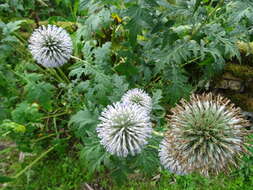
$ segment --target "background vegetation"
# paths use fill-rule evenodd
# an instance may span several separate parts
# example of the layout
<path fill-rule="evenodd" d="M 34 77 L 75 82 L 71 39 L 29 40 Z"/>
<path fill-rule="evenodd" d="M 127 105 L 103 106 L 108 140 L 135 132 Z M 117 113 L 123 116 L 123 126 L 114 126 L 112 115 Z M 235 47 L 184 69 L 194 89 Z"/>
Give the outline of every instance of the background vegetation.
<path fill-rule="evenodd" d="M 217 76 L 222 73 L 228 62 L 235 64 L 246 64 L 250 69 L 253 64 L 245 52 L 250 53 L 251 48 L 246 43 L 252 41 L 253 3 L 248 0 L 102 0 L 0 0 L 0 130 L 1 141 L 0 154 L 0 182 L 4 183 L 2 189 L 52 190 L 89 189 L 88 185 L 95 189 L 162 189 L 253 189 L 253 157 L 245 157 L 241 167 L 228 174 L 222 174 L 217 177 L 205 178 L 195 174 L 184 176 L 176 176 L 162 169 L 157 156 L 157 147 L 162 137 L 156 136 L 151 139 L 150 143 L 139 156 L 122 159 L 109 155 L 100 144 L 95 130 L 101 110 L 109 104 L 119 100 L 128 89 L 137 87 L 144 89 L 152 96 L 153 102 L 152 120 L 157 133 L 166 131 L 165 115 L 182 97 L 188 98 L 190 94 L 212 90 L 210 86 Z M 29 37 L 34 29 L 43 24 L 53 24 L 64 28 L 71 34 L 74 48 L 73 55 L 86 61 L 72 59 L 59 70 L 48 70 L 35 63 L 27 48 Z"/>

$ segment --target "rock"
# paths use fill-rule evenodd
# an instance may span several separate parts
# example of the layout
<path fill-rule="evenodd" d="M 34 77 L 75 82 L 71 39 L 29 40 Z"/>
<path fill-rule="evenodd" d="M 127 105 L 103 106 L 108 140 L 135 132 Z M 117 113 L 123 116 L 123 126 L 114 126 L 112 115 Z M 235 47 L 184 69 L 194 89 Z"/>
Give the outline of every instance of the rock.
<path fill-rule="evenodd" d="M 224 69 L 227 72 L 225 73 L 230 73 L 231 76 L 231 73 L 234 78 L 238 78 L 242 80 L 248 80 L 253 78 L 253 68 L 252 66 L 236 63 L 227 63 Z"/>
<path fill-rule="evenodd" d="M 212 82 L 211 85 L 214 88 L 210 88 L 217 93 L 219 93 L 226 97 L 227 97 L 237 106 L 248 112 L 253 112 L 253 67 L 248 65 L 239 64 L 233 63 L 227 63 L 227 64 L 224 70 L 224 73 Z"/>
<path fill-rule="evenodd" d="M 243 114 L 245 118 L 250 122 L 250 126 L 249 126 L 251 131 L 252 129 L 253 131 L 253 112 L 251 112 L 243 111 L 242 114 L 242 116 Z"/>
<path fill-rule="evenodd" d="M 215 86 L 216 89 L 220 89 L 231 90 L 239 92 L 243 92 L 244 90 L 244 81 L 239 78 L 234 77 L 234 76 L 229 73 L 224 73 L 221 78 L 222 79 L 218 80 Z"/>

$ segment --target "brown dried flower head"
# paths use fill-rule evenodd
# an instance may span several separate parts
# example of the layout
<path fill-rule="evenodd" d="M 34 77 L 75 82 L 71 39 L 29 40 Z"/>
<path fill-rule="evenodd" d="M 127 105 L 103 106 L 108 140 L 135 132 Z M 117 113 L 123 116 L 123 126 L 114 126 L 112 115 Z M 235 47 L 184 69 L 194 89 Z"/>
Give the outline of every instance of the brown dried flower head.
<path fill-rule="evenodd" d="M 230 100 L 219 95 L 215 96 L 210 93 L 209 94 L 197 95 L 192 95 L 189 102 L 185 100 L 181 100 L 177 106 L 171 110 L 172 114 L 168 118 L 168 122 L 170 127 L 166 134 L 165 138 L 160 145 L 160 150 L 159 154 L 162 165 L 173 173 L 182 174 L 186 174 L 196 172 L 206 176 L 211 175 L 215 175 L 222 171 L 227 172 L 233 167 L 237 166 L 243 154 L 247 152 L 245 139 L 248 134 L 249 133 L 245 127 L 249 125 L 247 120 L 243 117 L 239 108 L 235 108 L 234 104 L 230 103 Z"/>

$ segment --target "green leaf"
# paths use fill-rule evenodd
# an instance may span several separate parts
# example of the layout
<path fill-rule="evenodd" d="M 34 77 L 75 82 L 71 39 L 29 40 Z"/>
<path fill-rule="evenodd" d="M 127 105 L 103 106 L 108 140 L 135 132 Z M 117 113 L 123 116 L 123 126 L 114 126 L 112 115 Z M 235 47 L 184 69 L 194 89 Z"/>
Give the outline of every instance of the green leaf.
<path fill-rule="evenodd" d="M 138 156 L 135 163 L 138 168 L 140 168 L 141 171 L 147 175 L 151 176 L 153 175 L 155 171 L 157 171 L 159 165 L 159 161 L 157 155 L 158 155 L 158 151 L 155 151 L 154 149 L 146 147 Z"/>
<path fill-rule="evenodd" d="M 176 103 L 183 97 L 188 97 L 192 89 L 191 85 L 189 84 L 188 83 L 188 78 L 184 73 L 184 71 L 180 68 L 176 66 L 172 66 L 171 70 L 168 73 L 168 77 L 171 81 L 171 83 L 168 88 L 168 94 L 169 100 L 172 105 Z"/>
<path fill-rule="evenodd" d="M 20 28 L 21 23 L 25 22 L 25 20 L 17 20 L 19 21 L 10 22 L 6 24 L 3 28 L 3 34 L 7 36 L 8 35 L 9 35 Z"/>
<path fill-rule="evenodd" d="M 36 102 L 44 108 L 49 111 L 52 111 L 52 107 L 53 99 L 55 88 L 54 86 L 48 83 L 44 82 L 37 83 L 37 84 L 33 82 L 29 82 L 25 87 L 24 89 L 26 93 L 27 101 L 32 103 L 35 102 Z"/>
<path fill-rule="evenodd" d="M 193 13 L 195 13 L 199 7 L 202 1 L 203 0 L 196 0 Z"/>
<path fill-rule="evenodd" d="M 70 126 L 74 126 L 78 132 L 79 134 L 77 135 L 81 137 L 83 136 L 90 131 L 92 132 L 96 126 L 98 122 L 97 119 L 98 116 L 96 114 L 92 113 L 88 110 L 82 110 L 78 112 L 75 115 L 71 116 L 70 120 L 68 124 Z"/>
<path fill-rule="evenodd" d="M 128 85 L 129 87 L 128 83 L 125 82 L 124 78 L 115 74 L 114 76 L 113 74 L 112 82 L 114 86 L 113 91 L 109 97 L 109 99 L 112 101 L 110 102 L 115 102 L 120 100 L 124 93 L 128 90 Z"/>
<path fill-rule="evenodd" d="M 104 163 L 108 163 L 110 159 L 110 154 L 106 152 L 99 142 L 99 140 L 95 138 L 86 138 L 85 141 L 85 147 L 82 149 L 81 154 L 81 158 L 82 158 L 88 163 L 87 167 L 88 166 L 91 172 L 97 171 L 101 171 L 102 168 Z"/>
<path fill-rule="evenodd" d="M 122 74 L 126 75 L 130 77 L 138 73 L 138 71 L 137 67 L 130 62 L 124 62 L 126 63 L 122 63 L 116 66 L 115 69 Z"/>
<path fill-rule="evenodd" d="M 26 125 L 29 122 L 37 122 L 41 119 L 42 115 L 39 111 L 38 108 L 39 108 L 38 104 L 31 104 L 27 102 L 23 102 L 19 104 L 18 104 L 15 110 L 13 110 L 11 114 L 12 116 L 12 118 L 15 122 Z"/>
<path fill-rule="evenodd" d="M 86 20 L 85 25 L 86 23 L 87 29 L 91 32 L 89 33 L 96 32 L 102 36 L 104 35 L 102 31 L 103 28 L 109 27 L 110 23 L 112 20 L 110 9 L 107 8 L 100 5 L 98 4 L 100 3 L 89 3 L 88 5 L 90 14 Z"/>
<path fill-rule="evenodd" d="M 16 133 L 24 133 L 26 131 L 26 127 L 23 125 L 21 125 L 17 123 L 13 122 L 9 120 L 5 120 L 0 126 L 0 127 L 4 128 L 8 130 L 8 129 L 14 131 Z"/>
<path fill-rule="evenodd" d="M 159 104 L 161 103 L 162 95 L 162 90 L 158 89 L 154 92 L 153 91 L 152 102 L 153 106 L 151 107 L 155 110 L 158 110 L 163 109 Z"/>
<path fill-rule="evenodd" d="M 150 23 L 152 23 L 153 19 L 150 15 L 149 12 L 149 10 L 136 5 L 129 8 L 126 13 L 131 19 L 126 25 L 126 28 L 129 29 L 129 39 L 132 46 L 135 46 L 137 41 L 137 35 L 141 33 L 144 28 L 147 28 Z"/>
<path fill-rule="evenodd" d="M 14 179 L 9 177 L 0 175 L 0 183 L 4 183 L 9 182 L 14 180 Z"/>
<path fill-rule="evenodd" d="M 113 170 L 111 173 L 112 178 L 114 179 L 118 186 L 122 186 L 125 182 L 126 183 L 128 175 L 128 173 L 123 169 L 125 168 L 119 167 L 118 167 L 114 169 Z M 121 165 L 123 164 L 118 164 Z"/>
<path fill-rule="evenodd" d="M 160 123 L 160 119 L 164 118 L 166 113 L 164 108 L 160 105 L 161 103 L 162 97 L 163 99 L 162 94 L 162 90 L 158 89 L 154 92 L 153 91 L 152 102 L 152 118 L 154 121 L 155 119 L 157 123 Z M 153 117 L 154 116 L 155 114 L 155 117 Z"/>
<path fill-rule="evenodd" d="M 103 47 L 99 47 L 94 50 L 95 58 L 95 63 L 98 64 L 107 64 L 110 59 L 110 55 L 109 57 L 111 50 L 111 44 L 113 43 L 109 42 L 106 42 L 106 43 L 101 46 Z"/>

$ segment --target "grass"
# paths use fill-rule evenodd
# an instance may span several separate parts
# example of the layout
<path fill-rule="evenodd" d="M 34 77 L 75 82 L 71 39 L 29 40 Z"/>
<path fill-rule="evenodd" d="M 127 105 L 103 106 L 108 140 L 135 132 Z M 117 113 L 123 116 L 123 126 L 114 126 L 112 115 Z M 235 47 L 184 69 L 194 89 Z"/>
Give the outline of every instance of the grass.
<path fill-rule="evenodd" d="M 105 170 L 99 173 L 92 173 L 88 171 L 85 162 L 80 160 L 73 152 L 65 155 L 56 152 L 52 152 L 37 163 L 18 178 L 10 183 L 3 189 L 8 190 L 86 190 L 87 184 L 95 190 L 245 190 L 249 190 L 253 189 L 253 167 L 251 161 L 245 162 L 250 165 L 245 165 L 246 168 L 234 171 L 229 175 L 221 175 L 217 177 L 204 178 L 198 175 L 177 176 L 163 170 L 155 176 L 149 178 L 138 174 L 132 174 L 124 184 L 119 185 L 108 176 Z M 19 161 L 19 154 L 17 150 L 13 150 L 4 149 L 7 151 L 1 151 L 0 160 L 1 158 L 1 173 L 4 172 L 4 175 L 13 176 L 24 168 L 37 157 L 33 155 L 26 156 L 23 162 Z"/>

